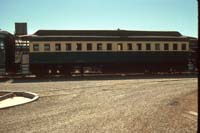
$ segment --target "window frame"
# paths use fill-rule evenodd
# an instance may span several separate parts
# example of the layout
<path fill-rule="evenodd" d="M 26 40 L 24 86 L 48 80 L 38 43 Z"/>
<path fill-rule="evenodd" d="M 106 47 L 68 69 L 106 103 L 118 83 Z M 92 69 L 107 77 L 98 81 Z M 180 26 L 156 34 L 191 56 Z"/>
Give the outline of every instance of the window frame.
<path fill-rule="evenodd" d="M 92 51 L 92 43 L 87 43 L 86 46 L 87 51 Z"/>
<path fill-rule="evenodd" d="M 103 49 L 103 44 L 101 43 L 97 43 L 97 51 L 102 51 Z M 99 48 L 99 46 L 100 46 L 100 47 Z"/>
<path fill-rule="evenodd" d="M 186 43 L 182 43 L 181 46 L 181 50 L 185 51 L 186 49 L 187 51 L 187 47 Z M 183 46 L 184 46 L 184 47 L 183 48 Z"/>
<path fill-rule="evenodd" d="M 169 51 L 169 43 L 164 43 L 164 51 Z"/>
<path fill-rule="evenodd" d="M 178 44 L 177 43 L 173 43 L 173 51 L 177 51 L 178 49 Z M 175 46 L 176 46 L 176 47 L 175 48 Z"/>
<path fill-rule="evenodd" d="M 61 43 L 55 43 L 55 51 L 61 51 Z M 58 48 L 56 47 L 59 46 Z"/>
<path fill-rule="evenodd" d="M 161 50 L 161 48 L 160 45 L 161 47 L 160 43 L 155 43 L 155 50 L 157 51 Z"/>
<path fill-rule="evenodd" d="M 133 47 L 132 43 L 127 43 L 127 50 L 131 51 L 132 49 L 133 51 Z"/>
<path fill-rule="evenodd" d="M 34 52 L 39 51 L 39 44 L 33 44 L 33 50 Z M 37 47 L 37 48 L 36 49 L 36 47 Z"/>
<path fill-rule="evenodd" d="M 123 43 L 117 43 L 117 51 L 123 51 Z"/>
<path fill-rule="evenodd" d="M 51 51 L 50 43 L 45 43 L 44 46 L 44 51 Z M 47 46 L 48 44 L 48 48 L 47 50 Z"/>
<path fill-rule="evenodd" d="M 146 51 L 151 51 L 151 43 L 146 43 Z M 148 46 L 149 46 L 149 47 L 148 48 Z"/>
<path fill-rule="evenodd" d="M 65 43 L 65 50 L 67 51 L 71 51 L 72 50 L 72 46 L 71 43 Z"/>
<path fill-rule="evenodd" d="M 76 43 L 76 51 L 82 51 L 82 43 Z"/>
<path fill-rule="evenodd" d="M 137 50 L 140 51 L 142 50 L 142 43 L 137 43 L 136 46 L 137 46 Z"/>
<path fill-rule="evenodd" d="M 107 51 L 112 51 L 112 43 L 107 43 L 106 45 Z"/>

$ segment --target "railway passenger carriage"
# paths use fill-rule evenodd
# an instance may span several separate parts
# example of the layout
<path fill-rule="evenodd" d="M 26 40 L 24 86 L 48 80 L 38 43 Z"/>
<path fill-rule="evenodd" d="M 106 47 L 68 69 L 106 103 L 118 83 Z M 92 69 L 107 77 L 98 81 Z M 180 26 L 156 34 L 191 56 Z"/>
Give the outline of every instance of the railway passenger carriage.
<path fill-rule="evenodd" d="M 26 37 L 29 41 L 29 61 L 31 73 L 38 75 L 55 74 L 61 74 L 68 75 L 76 69 L 78 69 L 82 74 L 86 68 L 90 70 L 99 71 L 105 73 L 112 73 L 121 72 L 125 73 L 130 72 L 168 72 L 172 71 L 181 72 L 188 70 L 188 64 L 190 60 L 191 49 L 190 48 L 191 40 L 196 38 L 182 36 L 179 32 L 157 31 L 146 31 L 106 30 L 39 30 L 34 34 Z"/>
<path fill-rule="evenodd" d="M 14 36 L 8 32 L 6 31 L 1 31 L 0 29 L 0 75 L 4 73 L 10 73 L 8 74 L 15 73 L 16 71 L 15 66 L 14 62 L 15 64 L 15 47 Z"/>

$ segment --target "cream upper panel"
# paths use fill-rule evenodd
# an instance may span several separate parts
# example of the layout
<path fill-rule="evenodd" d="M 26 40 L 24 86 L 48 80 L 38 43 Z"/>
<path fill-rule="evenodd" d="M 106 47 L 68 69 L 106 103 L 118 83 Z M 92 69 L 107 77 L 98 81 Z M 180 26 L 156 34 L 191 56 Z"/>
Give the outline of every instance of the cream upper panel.
<path fill-rule="evenodd" d="M 77 51 L 76 48 L 77 43 L 81 43 L 82 45 L 82 50 L 78 51 L 80 52 L 88 52 L 87 49 L 87 43 L 91 43 L 92 45 L 92 50 L 89 52 L 101 52 L 97 50 L 97 44 L 100 43 L 102 44 L 102 50 L 100 51 L 107 51 L 107 43 L 111 43 L 112 45 L 112 50 L 109 51 L 119 51 L 117 45 L 121 43 L 123 46 L 123 50 L 119 50 L 122 51 L 138 51 L 137 44 L 138 43 L 142 44 L 142 50 L 138 50 L 141 51 L 165 51 L 164 49 L 164 45 L 166 42 L 169 46 L 169 50 L 167 51 L 174 51 L 173 48 L 173 44 L 176 43 L 178 47 L 179 48 L 175 51 L 182 51 L 182 47 L 181 49 L 182 44 L 186 44 L 186 50 L 184 51 L 188 51 L 189 49 L 189 43 L 187 42 L 171 42 L 151 41 L 116 41 L 118 42 L 110 41 L 101 41 L 103 42 L 97 41 L 61 41 L 63 42 L 55 41 L 45 41 L 47 42 L 41 41 L 42 42 L 36 41 L 38 42 L 30 42 L 30 48 L 29 46 L 30 52 L 66 52 L 66 50 L 66 43 L 70 43 L 71 45 L 71 50 L 67 52 L 73 52 Z M 55 49 L 55 45 L 56 43 L 60 43 L 61 45 L 61 49 L 60 51 L 56 51 Z M 44 44 L 50 44 L 50 51 L 44 51 Z M 33 51 L 33 44 L 38 44 L 39 46 L 39 51 Z M 146 43 L 150 43 L 151 46 L 151 50 L 146 50 Z M 157 50 L 155 49 L 155 45 L 156 43 L 160 44 L 160 50 Z M 128 50 L 127 44 L 130 43 L 132 44 L 132 50 Z"/>

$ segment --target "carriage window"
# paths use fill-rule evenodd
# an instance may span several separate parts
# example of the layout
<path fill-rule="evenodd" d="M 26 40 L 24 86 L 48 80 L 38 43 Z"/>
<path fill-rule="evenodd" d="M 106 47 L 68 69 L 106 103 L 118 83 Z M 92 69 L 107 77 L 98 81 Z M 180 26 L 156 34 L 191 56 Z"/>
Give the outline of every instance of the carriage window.
<path fill-rule="evenodd" d="M 160 50 L 160 45 L 161 44 L 157 43 L 155 45 L 155 50 Z"/>
<path fill-rule="evenodd" d="M 102 50 L 102 43 L 97 43 L 97 50 Z"/>
<path fill-rule="evenodd" d="M 132 49 L 132 45 L 133 44 L 129 43 L 127 45 L 128 50 L 132 50 L 133 48 Z"/>
<path fill-rule="evenodd" d="M 170 44 L 166 43 L 164 45 L 164 50 L 169 50 L 169 45 Z"/>
<path fill-rule="evenodd" d="M 55 49 L 56 51 L 60 51 L 61 49 L 61 44 L 60 43 L 56 43 L 55 45 Z"/>
<path fill-rule="evenodd" d="M 82 44 L 81 43 L 77 43 L 76 48 L 77 52 L 78 51 L 82 50 Z"/>
<path fill-rule="evenodd" d="M 3 41 L 0 40 L 0 50 L 4 50 L 4 46 Z"/>
<path fill-rule="evenodd" d="M 92 50 L 92 43 L 87 43 L 87 49 L 88 51 Z"/>
<path fill-rule="evenodd" d="M 146 50 L 151 50 L 151 46 L 150 43 L 146 43 Z"/>
<path fill-rule="evenodd" d="M 112 43 L 107 43 L 107 50 L 112 50 Z"/>
<path fill-rule="evenodd" d="M 122 51 L 123 50 L 123 46 L 122 43 L 118 43 L 117 45 L 117 49 L 118 51 Z"/>
<path fill-rule="evenodd" d="M 44 44 L 44 51 L 50 51 L 50 44 Z"/>
<path fill-rule="evenodd" d="M 181 44 L 182 50 L 186 50 L 186 44 L 182 44 L 182 46 Z"/>
<path fill-rule="evenodd" d="M 33 51 L 39 51 L 39 44 L 33 44 Z"/>
<path fill-rule="evenodd" d="M 138 50 L 142 50 L 142 44 L 141 43 L 137 43 L 137 48 Z"/>
<path fill-rule="evenodd" d="M 66 51 L 70 51 L 71 49 L 71 43 L 66 43 Z"/>
<path fill-rule="evenodd" d="M 177 50 L 178 48 L 177 44 L 175 42 L 173 45 L 173 50 Z"/>

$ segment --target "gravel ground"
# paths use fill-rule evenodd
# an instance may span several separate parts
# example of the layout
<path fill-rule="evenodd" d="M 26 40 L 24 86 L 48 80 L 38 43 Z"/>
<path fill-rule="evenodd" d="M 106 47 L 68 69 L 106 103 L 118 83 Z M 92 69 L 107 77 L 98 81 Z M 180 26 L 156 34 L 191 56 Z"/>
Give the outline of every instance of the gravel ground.
<path fill-rule="evenodd" d="M 197 78 L 175 78 L 169 77 L 167 78 L 150 78 L 142 79 L 140 78 L 132 79 L 92 80 L 48 80 L 11 80 L 4 82 L 0 82 L 0 90 L 27 91 L 39 94 L 40 96 L 39 100 L 31 103 L 6 109 L 0 110 L 0 132 L 3 133 L 13 132 L 17 133 L 38 132 L 70 132 L 124 132 L 178 132 L 182 133 L 187 132 L 197 132 L 197 116 L 189 114 L 188 111 L 192 111 L 197 112 Z"/>

